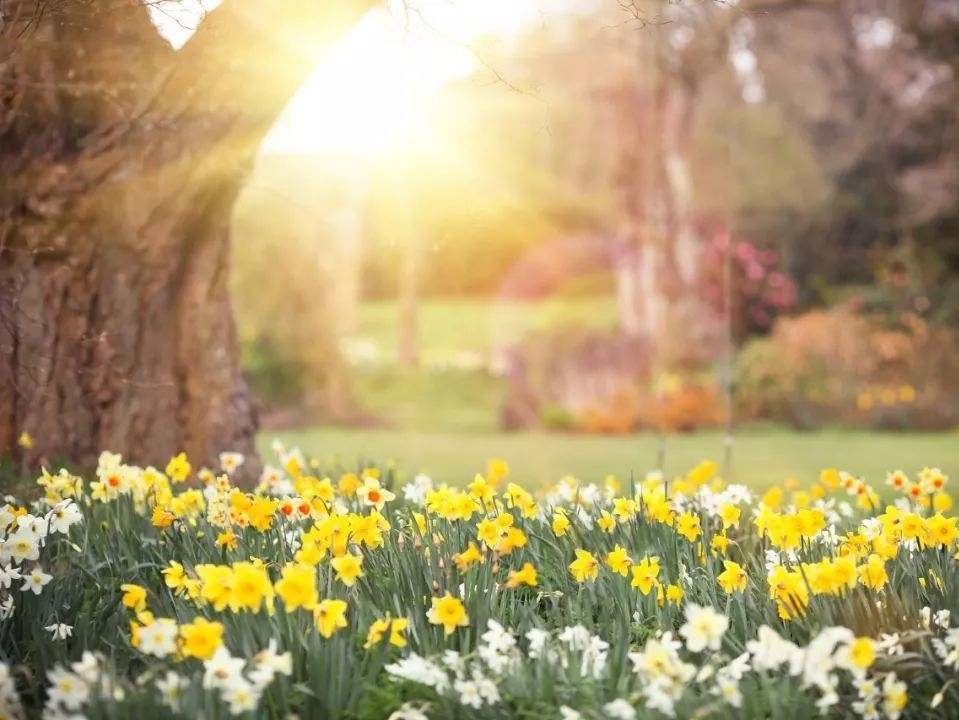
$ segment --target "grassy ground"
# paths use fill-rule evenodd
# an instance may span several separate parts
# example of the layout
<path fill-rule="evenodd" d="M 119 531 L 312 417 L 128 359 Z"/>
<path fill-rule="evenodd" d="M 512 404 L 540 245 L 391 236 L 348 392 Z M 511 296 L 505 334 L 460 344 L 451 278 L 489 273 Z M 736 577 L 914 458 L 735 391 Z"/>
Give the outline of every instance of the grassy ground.
<path fill-rule="evenodd" d="M 491 350 L 512 344 L 531 331 L 569 324 L 599 328 L 611 327 L 616 323 L 615 304 L 612 297 L 587 296 L 583 297 L 558 297 L 532 302 L 509 302 L 445 299 L 424 301 L 420 309 L 420 367 L 413 369 L 398 368 L 393 363 L 397 341 L 397 311 L 395 302 L 369 302 L 362 305 L 357 332 L 353 338 L 375 346 L 375 362 L 354 366 L 350 379 L 353 396 L 361 408 L 391 427 L 422 431 L 493 432 L 497 430 L 504 389 L 503 381 L 481 369 L 471 369 L 470 362 L 484 366 Z"/>
<path fill-rule="evenodd" d="M 614 326 L 616 322 L 615 300 L 611 297 L 587 296 L 583 297 L 559 297 L 533 302 L 499 302 L 487 299 L 470 300 L 438 299 L 424 301 L 420 307 L 419 324 L 421 357 L 424 364 L 445 363 L 464 353 L 484 354 L 493 348 L 511 344 L 530 331 L 568 324 L 574 324 L 601 328 Z M 356 336 L 373 341 L 384 361 L 393 359 L 397 345 L 398 313 L 395 301 L 365 302 L 361 308 Z"/>
<path fill-rule="evenodd" d="M 313 428 L 276 434 L 287 444 L 299 445 L 304 451 L 323 458 L 334 454 L 346 462 L 395 460 L 403 470 L 427 472 L 439 480 L 455 483 L 468 482 L 490 457 L 502 457 L 512 465 L 516 479 L 532 485 L 572 474 L 584 480 L 599 480 L 611 473 L 625 480 L 631 472 L 640 476 L 657 464 L 658 441 L 655 436 L 597 437 L 528 433 L 505 434 L 497 431 L 503 381 L 482 371 L 455 367 L 463 355 L 485 356 L 491 349 L 515 340 L 530 330 L 571 323 L 607 328 L 616 321 L 612 297 L 559 297 L 533 303 L 442 300 L 424 302 L 420 316 L 421 369 L 403 370 L 391 364 L 396 345 L 396 305 L 390 301 L 363 305 L 357 336 L 375 345 L 377 362 L 354 370 L 351 381 L 354 398 L 372 415 L 390 425 L 391 429 Z M 731 479 L 760 487 L 792 477 L 809 482 L 824 467 L 838 466 L 880 483 L 888 470 L 899 468 L 914 472 L 926 465 L 937 465 L 959 480 L 959 434 L 887 434 L 835 430 L 801 435 L 785 429 L 749 429 L 738 434 L 732 456 Z M 668 439 L 664 467 L 668 474 L 683 472 L 702 459 L 723 460 L 722 435 L 710 432 Z M 263 436 L 264 456 L 272 432 Z"/>
<path fill-rule="evenodd" d="M 457 433 L 315 428 L 264 435 L 261 440 L 265 458 L 269 456 L 268 443 L 274 436 L 317 457 L 337 456 L 345 462 L 394 459 L 402 470 L 423 470 L 438 480 L 454 483 L 468 482 L 490 457 L 501 457 L 510 463 L 515 479 L 530 486 L 571 474 L 583 480 L 601 480 L 609 473 L 625 480 L 631 471 L 640 477 L 657 462 L 657 438 L 647 435 L 620 437 L 596 437 L 535 433 Z M 732 456 L 732 479 L 758 488 L 793 477 L 802 482 L 813 480 L 824 466 L 846 469 L 880 484 L 888 471 L 899 467 L 912 473 L 927 465 L 937 465 L 959 481 L 959 435 L 952 433 L 926 434 L 889 434 L 837 431 L 803 434 L 780 430 L 750 430 L 737 435 Z M 681 472 L 703 459 L 723 460 L 721 434 L 711 432 L 668 438 L 666 449 L 666 471 L 670 474 Z"/>
<path fill-rule="evenodd" d="M 426 431 L 453 430 L 457 432 L 495 432 L 498 427 L 498 416 L 505 388 L 503 380 L 484 371 L 461 371 L 457 370 L 435 371 L 420 369 L 381 368 L 353 372 L 350 379 L 351 391 L 359 406 L 390 427 Z"/>

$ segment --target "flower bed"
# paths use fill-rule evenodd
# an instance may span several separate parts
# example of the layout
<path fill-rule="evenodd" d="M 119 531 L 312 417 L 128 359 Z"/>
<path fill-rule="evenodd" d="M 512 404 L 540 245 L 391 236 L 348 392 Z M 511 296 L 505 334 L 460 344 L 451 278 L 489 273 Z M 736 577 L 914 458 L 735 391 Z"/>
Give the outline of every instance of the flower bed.
<path fill-rule="evenodd" d="M 418 719 L 462 718 L 831 717 L 928 717 L 959 700 L 959 631 L 954 622 L 959 586 L 956 556 L 957 524 L 942 472 L 928 468 L 915 478 L 893 471 L 883 492 L 846 473 L 829 469 L 807 487 L 779 485 L 758 496 L 745 487 L 724 484 L 708 461 L 669 481 L 654 472 L 633 486 L 611 478 L 597 484 L 566 479 L 535 494 L 510 481 L 508 467 L 496 461 L 462 489 L 436 485 L 422 475 L 403 485 L 391 470 L 324 468 L 278 446 L 279 468 L 267 468 L 253 493 L 230 482 L 244 459 L 225 452 L 220 471 L 194 470 L 182 455 L 161 470 L 131 466 L 105 452 L 90 483 L 63 471 L 38 479 L 45 497 L 27 506 L 10 497 L 0 508 L 0 717 L 92 718 L 221 717 Z"/>

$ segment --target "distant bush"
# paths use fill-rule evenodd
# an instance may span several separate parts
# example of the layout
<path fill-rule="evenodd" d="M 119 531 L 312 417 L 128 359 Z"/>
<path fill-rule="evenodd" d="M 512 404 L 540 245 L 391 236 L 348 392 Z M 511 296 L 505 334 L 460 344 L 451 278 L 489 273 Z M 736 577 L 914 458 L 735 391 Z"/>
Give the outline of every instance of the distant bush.
<path fill-rule="evenodd" d="M 775 251 L 761 248 L 747 241 L 734 241 L 729 251 L 730 276 L 729 283 L 732 333 L 735 339 L 741 342 L 751 335 L 768 332 L 779 315 L 792 309 L 796 301 L 797 290 L 793 279 L 778 269 L 779 257 Z M 703 246 L 702 274 L 699 285 L 704 300 L 717 316 L 724 315 L 726 286 L 725 268 L 728 238 L 726 233 L 717 233 Z"/>
<path fill-rule="evenodd" d="M 692 379 L 683 383 L 675 390 L 655 396 L 650 402 L 646 425 L 651 429 L 658 429 L 670 432 L 687 432 L 699 429 L 719 426 L 723 419 L 722 399 L 717 384 L 711 379 Z"/>
<path fill-rule="evenodd" d="M 803 429 L 833 422 L 879 428 L 941 429 L 954 427 L 959 421 L 959 337 L 949 329 L 932 326 L 913 313 L 903 313 L 891 323 L 889 316 L 863 312 L 856 303 L 848 303 L 829 310 L 810 312 L 778 322 L 769 338 L 753 340 L 739 353 L 736 366 L 736 396 L 739 415 L 751 419 L 761 418 L 784 421 Z"/>
<path fill-rule="evenodd" d="M 575 429 L 577 422 L 576 417 L 565 408 L 560 405 L 554 404 L 547 404 L 540 408 L 539 413 L 539 422 L 544 429 L 558 431 L 566 431 Z"/>
<path fill-rule="evenodd" d="M 501 423 L 508 430 L 538 425 L 552 429 L 565 429 L 571 427 L 590 432 L 626 432 L 638 426 L 641 416 L 640 407 L 634 389 L 649 381 L 649 349 L 642 341 L 621 336 L 617 333 L 571 326 L 563 326 L 530 335 L 505 357 L 506 394 Z"/>
<path fill-rule="evenodd" d="M 580 411 L 577 420 L 577 429 L 592 434 L 626 434 L 637 429 L 642 422 L 643 408 L 643 401 L 638 383 L 629 383 L 620 387 L 606 397 L 596 399 Z"/>

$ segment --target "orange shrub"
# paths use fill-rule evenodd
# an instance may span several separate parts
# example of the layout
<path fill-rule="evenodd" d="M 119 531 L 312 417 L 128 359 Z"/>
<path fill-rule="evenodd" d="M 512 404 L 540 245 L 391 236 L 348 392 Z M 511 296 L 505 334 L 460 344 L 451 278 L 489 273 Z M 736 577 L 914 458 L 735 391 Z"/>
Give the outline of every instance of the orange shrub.
<path fill-rule="evenodd" d="M 955 427 L 959 420 L 959 338 L 952 330 L 931 326 L 915 314 L 903 313 L 892 326 L 881 317 L 861 313 L 851 304 L 814 312 L 779 321 L 770 337 L 749 343 L 737 357 L 736 394 L 738 415 L 745 419 L 761 418 L 787 421 L 804 428 L 834 422 L 875 427 L 931 429 Z"/>
<path fill-rule="evenodd" d="M 650 405 L 647 422 L 650 427 L 670 432 L 685 432 L 708 427 L 715 427 L 721 424 L 723 416 L 722 403 L 718 387 L 713 383 L 686 384 L 678 390 L 659 399 L 654 398 Z"/>

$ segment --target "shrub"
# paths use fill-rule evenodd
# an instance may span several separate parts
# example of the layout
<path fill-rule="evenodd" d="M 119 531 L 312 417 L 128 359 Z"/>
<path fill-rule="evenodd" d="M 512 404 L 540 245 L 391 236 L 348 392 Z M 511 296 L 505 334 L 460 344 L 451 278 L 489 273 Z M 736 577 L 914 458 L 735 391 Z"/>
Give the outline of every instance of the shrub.
<path fill-rule="evenodd" d="M 606 397 L 595 400 L 582 410 L 579 416 L 578 428 L 584 432 L 596 434 L 625 434 L 635 430 L 640 423 L 642 406 L 639 390 L 636 384 L 624 384 Z"/>
<path fill-rule="evenodd" d="M 570 412 L 560 405 L 556 404 L 547 404 L 540 409 L 539 416 L 539 421 L 542 427 L 549 430 L 569 430 L 575 428 L 576 424 L 576 419 Z"/>
<path fill-rule="evenodd" d="M 745 417 L 785 421 L 802 428 L 815 427 L 830 421 L 879 428 L 943 429 L 955 426 L 959 420 L 959 339 L 950 329 L 933 327 L 913 313 L 902 313 L 892 325 L 886 316 L 862 313 L 856 303 L 847 303 L 829 310 L 819 310 L 779 321 L 769 339 L 754 340 L 741 351 L 736 362 L 736 395 L 738 412 Z"/>
<path fill-rule="evenodd" d="M 699 429 L 718 426 L 722 421 L 723 416 L 721 395 L 715 382 L 711 380 L 693 380 L 688 381 L 672 392 L 665 393 L 651 400 L 648 421 L 649 427 L 671 432 L 687 432 Z"/>
<path fill-rule="evenodd" d="M 538 424 L 554 429 L 557 423 L 563 428 L 573 425 L 588 432 L 625 432 L 638 426 L 641 413 L 637 388 L 643 387 L 648 377 L 648 350 L 643 342 L 612 333 L 565 326 L 528 337 L 523 344 L 513 349 L 506 361 L 505 375 L 507 388 L 502 417 L 504 426 L 511 429 Z"/>
<path fill-rule="evenodd" d="M 778 269 L 779 257 L 775 251 L 761 248 L 747 241 L 735 241 L 730 251 L 730 290 L 732 334 L 738 342 L 753 334 L 766 332 L 771 328 L 776 317 L 792 308 L 796 300 L 796 285 L 790 277 Z M 699 286 L 703 299 L 719 318 L 724 314 L 726 286 L 725 269 L 727 245 L 730 240 L 726 233 L 717 233 L 704 245 Z"/>

